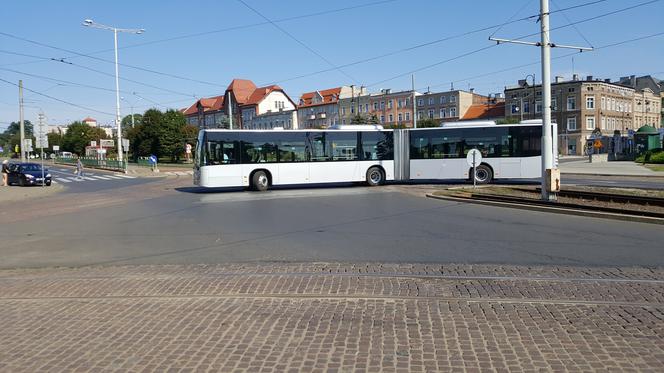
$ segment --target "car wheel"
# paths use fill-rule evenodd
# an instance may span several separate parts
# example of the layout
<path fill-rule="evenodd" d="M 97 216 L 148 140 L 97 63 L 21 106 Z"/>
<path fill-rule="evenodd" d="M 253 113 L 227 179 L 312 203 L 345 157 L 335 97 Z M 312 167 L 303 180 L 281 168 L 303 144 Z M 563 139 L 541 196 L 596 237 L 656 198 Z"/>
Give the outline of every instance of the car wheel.
<path fill-rule="evenodd" d="M 50 181 L 46 181 L 45 185 L 47 186 L 51 186 L 52 182 Z"/>
<path fill-rule="evenodd" d="M 19 177 L 19 186 L 23 187 L 25 186 L 25 182 L 24 179 Z"/>
<path fill-rule="evenodd" d="M 378 167 L 372 167 L 367 171 L 366 178 L 366 183 L 370 186 L 378 186 L 383 184 L 385 180 L 385 178 L 382 170 Z"/>
<path fill-rule="evenodd" d="M 267 191 L 269 187 L 269 179 L 265 171 L 258 171 L 253 174 L 252 180 L 252 184 L 253 188 L 257 191 Z"/>
<path fill-rule="evenodd" d="M 480 165 L 476 167 L 475 178 L 475 180 L 477 184 L 487 184 L 491 182 L 493 178 L 493 174 L 491 168 L 485 165 Z M 472 168 L 471 171 L 472 173 Z"/>

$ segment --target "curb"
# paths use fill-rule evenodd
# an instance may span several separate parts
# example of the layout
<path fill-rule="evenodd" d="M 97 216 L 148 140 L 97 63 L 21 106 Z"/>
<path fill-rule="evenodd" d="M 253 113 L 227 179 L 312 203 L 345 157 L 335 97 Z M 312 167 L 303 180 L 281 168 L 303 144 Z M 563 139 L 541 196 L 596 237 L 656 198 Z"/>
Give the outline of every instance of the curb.
<path fill-rule="evenodd" d="M 426 194 L 427 198 L 469 203 L 499 207 L 513 208 L 533 211 L 553 213 L 578 216 L 599 218 L 635 222 L 664 225 L 664 219 L 632 215 L 619 214 L 566 208 L 515 203 L 513 202 L 505 202 L 482 200 L 470 198 L 447 196 L 439 196 L 431 194 Z"/>
<path fill-rule="evenodd" d="M 569 175 L 572 176 L 602 176 L 609 177 L 613 176 L 618 177 L 633 177 L 654 178 L 660 178 L 664 179 L 664 175 L 641 175 L 619 174 L 597 173 L 570 172 L 561 172 L 561 176 Z"/>

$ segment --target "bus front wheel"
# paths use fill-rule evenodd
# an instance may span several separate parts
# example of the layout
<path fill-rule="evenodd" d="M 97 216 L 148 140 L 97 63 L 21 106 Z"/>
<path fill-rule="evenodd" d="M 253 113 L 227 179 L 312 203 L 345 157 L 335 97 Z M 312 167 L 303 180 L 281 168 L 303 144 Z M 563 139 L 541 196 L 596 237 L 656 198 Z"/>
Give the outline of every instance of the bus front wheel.
<path fill-rule="evenodd" d="M 486 165 L 482 164 L 476 167 L 475 179 L 477 184 L 487 184 L 491 182 L 493 178 L 493 173 L 490 167 Z M 472 169 L 471 167 L 471 171 L 472 173 Z M 472 181 L 472 177 L 471 175 L 471 179 Z"/>
<path fill-rule="evenodd" d="M 383 171 L 378 167 L 371 167 L 367 172 L 366 177 L 366 181 L 369 186 L 378 186 L 384 184 L 385 181 L 385 177 Z"/>
<path fill-rule="evenodd" d="M 269 185 L 269 179 L 265 171 L 257 171 L 253 174 L 252 179 L 252 185 L 255 190 L 260 191 L 265 191 L 268 189 Z"/>

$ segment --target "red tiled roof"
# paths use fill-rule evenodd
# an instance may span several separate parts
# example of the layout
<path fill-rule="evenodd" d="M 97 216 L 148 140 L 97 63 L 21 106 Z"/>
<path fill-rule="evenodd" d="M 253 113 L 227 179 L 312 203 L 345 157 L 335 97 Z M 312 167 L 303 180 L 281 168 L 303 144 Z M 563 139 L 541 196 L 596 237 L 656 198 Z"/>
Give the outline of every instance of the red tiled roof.
<path fill-rule="evenodd" d="M 88 118 L 83 119 L 83 122 L 96 122 L 96 119 L 90 117 L 86 117 Z"/>
<path fill-rule="evenodd" d="M 501 103 L 485 105 L 483 104 L 471 105 L 465 114 L 462 120 L 478 119 L 484 119 L 502 117 L 505 115 L 505 102 L 499 102 Z"/>
<path fill-rule="evenodd" d="M 274 85 L 270 85 L 272 86 L 260 87 L 255 89 L 244 104 L 247 105 L 253 105 L 257 104 L 261 101 L 270 93 L 274 91 L 283 91 L 280 86 Z"/>
<path fill-rule="evenodd" d="M 198 103 L 202 106 L 204 112 L 211 111 L 217 111 L 223 109 L 224 97 L 226 96 L 217 96 L 209 98 L 202 98 L 195 102 L 189 107 L 183 111 L 183 115 L 192 115 L 198 113 Z"/>
<path fill-rule="evenodd" d="M 338 101 L 341 90 L 341 86 L 336 88 L 334 88 L 318 91 L 303 93 L 299 100 L 301 104 L 297 107 L 304 107 L 315 106 L 324 104 L 335 103 Z M 317 92 L 323 97 L 323 101 L 318 103 L 313 103 L 313 99 Z"/>
<path fill-rule="evenodd" d="M 233 79 L 226 91 L 232 91 L 239 105 L 244 105 L 256 89 L 256 85 L 252 81 L 243 79 Z"/>

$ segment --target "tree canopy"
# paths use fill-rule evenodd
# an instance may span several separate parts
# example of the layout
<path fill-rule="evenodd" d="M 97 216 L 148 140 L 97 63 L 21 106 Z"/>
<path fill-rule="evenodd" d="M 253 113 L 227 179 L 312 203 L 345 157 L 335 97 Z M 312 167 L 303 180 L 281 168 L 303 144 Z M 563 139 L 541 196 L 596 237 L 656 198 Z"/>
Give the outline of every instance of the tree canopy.
<path fill-rule="evenodd" d="M 97 141 L 107 138 L 106 132 L 102 129 L 97 127 L 92 127 L 85 123 L 77 121 L 69 125 L 62 139 L 62 150 L 71 152 L 80 155 L 85 155 L 85 147 L 89 145 L 91 141 Z"/>

